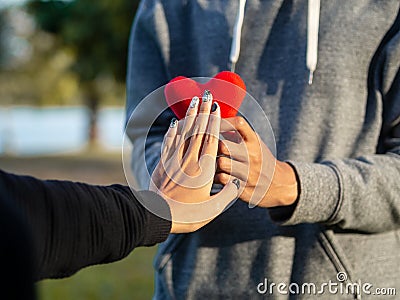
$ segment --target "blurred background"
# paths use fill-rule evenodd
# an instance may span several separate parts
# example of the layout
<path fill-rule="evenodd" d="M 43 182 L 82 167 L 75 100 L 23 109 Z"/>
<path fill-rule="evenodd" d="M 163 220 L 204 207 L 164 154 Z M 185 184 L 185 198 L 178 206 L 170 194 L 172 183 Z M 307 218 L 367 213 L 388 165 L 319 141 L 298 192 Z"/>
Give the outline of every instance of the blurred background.
<path fill-rule="evenodd" d="M 124 121 L 125 83 L 127 51 L 130 30 L 139 0 L 68 0 L 62 1 L 12 0 L 0 0 L 0 168 L 13 173 L 33 175 L 40 178 L 66 179 L 97 184 L 126 183 L 122 168 L 121 153 Z M 79 272 L 71 278 L 60 280 L 48 280 L 38 283 L 39 299 L 150 299 L 153 292 L 153 281 L 152 258 L 155 252 L 155 247 L 138 249 L 123 261 L 109 265 L 91 267 Z"/>

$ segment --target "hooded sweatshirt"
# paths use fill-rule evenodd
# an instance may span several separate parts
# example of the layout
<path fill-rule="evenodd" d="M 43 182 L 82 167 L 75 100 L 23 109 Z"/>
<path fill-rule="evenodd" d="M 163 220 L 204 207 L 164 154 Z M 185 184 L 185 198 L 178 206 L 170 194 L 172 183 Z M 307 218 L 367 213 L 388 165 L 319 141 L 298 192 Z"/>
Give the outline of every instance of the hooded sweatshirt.
<path fill-rule="evenodd" d="M 398 0 L 321 1 L 319 10 L 315 1 L 297 0 L 248 0 L 243 7 L 242 25 L 240 19 L 242 0 L 161 1 L 150 0 L 142 2 L 134 23 L 130 43 L 127 84 L 127 112 L 128 118 L 145 96 L 178 75 L 211 77 L 220 71 L 232 68 L 244 79 L 248 92 L 258 101 L 268 118 L 275 135 L 277 159 L 291 162 L 298 178 L 299 196 L 295 205 L 268 209 L 254 208 L 239 200 L 207 226 L 192 234 L 172 235 L 160 246 L 154 265 L 156 274 L 155 299 L 310 299 L 313 291 L 301 293 L 302 284 L 315 285 L 320 299 L 351 299 L 367 295 L 368 291 L 353 289 L 346 293 L 329 293 L 327 283 L 332 282 L 344 286 L 354 283 L 370 284 L 369 293 L 377 293 L 376 288 L 396 288 L 400 293 L 400 68 L 400 21 Z M 152 171 L 159 159 L 162 140 L 173 114 L 159 106 L 160 115 L 149 132 L 138 125 L 128 126 L 127 131 L 133 143 L 132 159 L 135 163 L 132 169 L 142 188 L 148 188 L 147 172 Z M 245 113 L 262 139 L 268 135 L 256 126 L 265 119 L 258 119 L 257 108 L 247 107 Z M 146 143 L 146 166 L 138 162 L 144 151 L 136 145 Z M 286 285 L 282 293 L 276 290 L 280 283 Z M 147 115 L 136 117 L 145 120 Z M 311 72 L 314 80 L 309 83 Z M 236 50 L 239 41 L 240 51 Z"/>

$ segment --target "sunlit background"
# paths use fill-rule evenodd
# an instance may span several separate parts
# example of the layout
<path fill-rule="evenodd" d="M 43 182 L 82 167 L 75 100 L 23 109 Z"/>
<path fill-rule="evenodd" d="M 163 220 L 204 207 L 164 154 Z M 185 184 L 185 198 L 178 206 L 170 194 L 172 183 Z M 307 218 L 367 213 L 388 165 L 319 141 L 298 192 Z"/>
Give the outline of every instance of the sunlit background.
<path fill-rule="evenodd" d="M 1 0 L 0 3 L 0 7 L 2 8 L 6 6 L 16 5 L 20 5 L 24 3 L 25 2 L 27 1 L 25 0 Z"/>
<path fill-rule="evenodd" d="M 32 175 L 41 178 L 65 179 L 100 184 L 125 183 L 121 161 L 121 151 L 124 121 L 125 85 L 127 46 L 131 25 L 139 0 L 74 0 L 70 1 L 0 0 L 0 168 L 13 173 Z M 115 264 L 88 268 L 68 279 L 58 280 L 47 280 L 38 284 L 39 299 L 150 299 L 153 291 L 153 273 L 151 263 L 155 248 L 136 249 L 127 259 Z"/>

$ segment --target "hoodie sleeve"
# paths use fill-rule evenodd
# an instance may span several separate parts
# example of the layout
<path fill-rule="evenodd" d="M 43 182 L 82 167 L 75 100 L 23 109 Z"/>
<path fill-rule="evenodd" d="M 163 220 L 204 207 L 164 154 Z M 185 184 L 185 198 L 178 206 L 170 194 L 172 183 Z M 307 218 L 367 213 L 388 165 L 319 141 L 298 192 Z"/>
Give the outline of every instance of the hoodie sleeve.
<path fill-rule="evenodd" d="M 400 17 L 398 16 L 394 24 L 382 41 L 371 63 L 368 82 L 369 97 L 374 97 L 371 103 L 382 102 L 382 128 L 375 154 L 354 158 L 327 161 L 312 164 L 308 163 L 290 162 L 297 174 L 299 182 L 299 196 L 296 204 L 291 207 L 270 209 L 270 215 L 273 220 L 283 225 L 292 225 L 302 223 L 319 223 L 338 226 L 343 229 L 357 230 L 370 233 L 387 231 L 400 228 Z"/>
<path fill-rule="evenodd" d="M 147 136 L 148 129 L 147 126 L 148 120 L 146 115 L 135 115 L 135 126 L 128 120 L 141 101 L 151 92 L 167 83 L 169 76 L 167 75 L 166 62 L 168 58 L 169 48 L 168 43 L 160 44 L 160 40 L 169 41 L 168 27 L 163 8 L 161 4 L 157 1 L 148 0 L 150 1 L 142 1 L 135 18 L 130 39 L 127 76 L 127 133 L 133 145 L 132 158 L 132 162 L 131 169 L 139 184 L 140 188 L 147 189 L 149 185 L 149 174 L 151 174 L 159 160 L 162 141 L 165 133 L 174 114 L 168 109 L 163 112 L 162 106 L 158 110 L 162 113 L 153 124 Z M 141 159 L 145 154 L 147 166 L 143 166 Z M 143 152 L 143 142 L 146 146 L 146 153 Z M 157 107 L 152 107 L 152 109 L 157 109 Z"/>

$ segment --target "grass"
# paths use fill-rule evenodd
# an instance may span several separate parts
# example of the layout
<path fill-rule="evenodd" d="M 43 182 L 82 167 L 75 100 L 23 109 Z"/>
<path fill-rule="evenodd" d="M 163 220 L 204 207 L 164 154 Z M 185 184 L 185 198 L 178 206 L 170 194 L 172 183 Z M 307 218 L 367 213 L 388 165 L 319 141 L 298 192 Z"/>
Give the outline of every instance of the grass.
<path fill-rule="evenodd" d="M 121 261 L 105 265 L 94 266 L 86 268 L 69 278 L 54 280 L 45 280 L 38 283 L 37 288 L 40 300 L 100 300 L 151 299 L 154 287 L 154 281 L 152 261 L 157 247 L 145 248 L 136 248 L 128 257 Z M 93 184 L 106 184 L 117 183 L 126 184 L 121 161 L 121 157 L 119 153 L 110 154 L 98 152 L 91 152 L 77 155 L 39 157 L 24 157 L 24 158 L 9 156 L 0 157 L 0 169 L 18 174 L 26 174 L 45 179 L 61 179 L 86 182 Z"/>
<path fill-rule="evenodd" d="M 156 248 L 152 247 L 150 248 L 138 248 L 131 253 L 127 258 L 119 262 L 105 265 L 89 267 L 82 270 L 70 278 L 58 280 L 46 280 L 39 283 L 38 286 L 39 299 L 44 300 L 67 300 L 71 299 L 76 300 L 107 300 L 111 299 L 116 300 L 147 299 L 151 299 L 153 291 L 153 276 L 152 261 Z"/>

